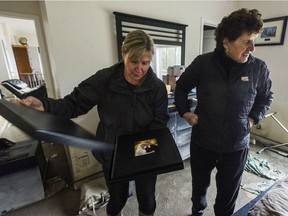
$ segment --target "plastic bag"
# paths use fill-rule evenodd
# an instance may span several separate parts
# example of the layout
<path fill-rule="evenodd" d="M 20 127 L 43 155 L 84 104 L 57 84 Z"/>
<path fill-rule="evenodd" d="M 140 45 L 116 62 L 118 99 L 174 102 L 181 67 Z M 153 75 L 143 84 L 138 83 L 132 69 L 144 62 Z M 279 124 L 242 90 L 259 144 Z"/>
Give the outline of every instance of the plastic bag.
<path fill-rule="evenodd" d="M 83 184 L 81 187 L 80 207 L 79 211 L 79 215 L 91 215 L 92 211 L 94 216 L 95 214 L 96 216 L 96 210 L 105 206 L 108 202 L 110 197 L 109 194 L 108 190 L 104 177 L 102 177 Z"/>

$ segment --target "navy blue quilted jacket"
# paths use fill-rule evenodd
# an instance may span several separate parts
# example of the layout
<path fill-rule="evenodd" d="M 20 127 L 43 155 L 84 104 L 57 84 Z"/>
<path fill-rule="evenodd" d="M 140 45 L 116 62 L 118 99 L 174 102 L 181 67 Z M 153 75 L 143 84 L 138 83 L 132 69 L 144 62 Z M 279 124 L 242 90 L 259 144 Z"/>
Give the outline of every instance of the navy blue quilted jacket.
<path fill-rule="evenodd" d="M 241 64 L 227 58 L 223 52 L 215 49 L 214 52 L 200 55 L 186 69 L 177 82 L 175 96 L 176 105 L 180 116 L 189 111 L 189 103 L 187 100 L 187 95 L 195 86 L 197 90 L 197 98 L 198 102 L 195 112 L 198 116 L 198 124 L 193 127 L 192 138 L 197 143 L 206 149 L 224 153 L 243 149 L 248 147 L 250 136 L 250 127 L 248 117 L 252 118 L 257 124 L 264 116 L 272 101 L 271 82 L 269 78 L 269 70 L 266 64 L 261 60 L 256 58 L 251 55 L 246 63 Z"/>

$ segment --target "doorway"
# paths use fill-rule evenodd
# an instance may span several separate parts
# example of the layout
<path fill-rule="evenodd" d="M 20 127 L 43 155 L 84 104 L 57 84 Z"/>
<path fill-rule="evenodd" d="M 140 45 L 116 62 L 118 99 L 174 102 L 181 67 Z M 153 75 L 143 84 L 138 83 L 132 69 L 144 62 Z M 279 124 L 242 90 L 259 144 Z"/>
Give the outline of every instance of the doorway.
<path fill-rule="evenodd" d="M 45 84 L 44 76 L 40 54 L 38 39 L 36 31 L 35 24 L 33 20 L 3 16 L 0 16 L 0 30 L 1 46 L 2 58 L 0 61 L 4 63 L 2 67 L 4 68 L 4 72 L 1 76 L 1 81 L 9 79 L 19 79 L 27 83 L 30 88 Z"/>
<path fill-rule="evenodd" d="M 202 17 L 201 22 L 201 28 L 200 35 L 201 33 L 200 44 L 200 54 L 205 54 L 203 53 L 211 52 L 215 49 L 216 45 L 216 43 L 214 39 L 214 32 L 218 24 L 218 22 L 217 21 L 205 18 Z"/>

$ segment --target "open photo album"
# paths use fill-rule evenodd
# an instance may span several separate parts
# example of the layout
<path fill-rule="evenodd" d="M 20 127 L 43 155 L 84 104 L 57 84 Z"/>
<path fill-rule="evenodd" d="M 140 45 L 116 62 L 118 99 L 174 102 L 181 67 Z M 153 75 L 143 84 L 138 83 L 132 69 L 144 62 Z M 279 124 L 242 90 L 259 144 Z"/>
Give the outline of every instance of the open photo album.
<path fill-rule="evenodd" d="M 145 175 L 158 174 L 179 170 L 184 168 L 182 159 L 173 137 L 169 129 L 167 127 L 162 129 L 154 130 L 119 136 L 116 141 L 114 151 L 111 170 L 110 181 L 129 180 L 133 180 L 138 177 Z"/>

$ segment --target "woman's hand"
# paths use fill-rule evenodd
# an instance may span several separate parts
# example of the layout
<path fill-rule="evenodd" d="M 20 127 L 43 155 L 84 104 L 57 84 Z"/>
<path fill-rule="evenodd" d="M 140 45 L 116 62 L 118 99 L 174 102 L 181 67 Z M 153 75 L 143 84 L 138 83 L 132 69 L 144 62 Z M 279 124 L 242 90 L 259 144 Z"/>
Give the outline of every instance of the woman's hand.
<path fill-rule="evenodd" d="M 198 115 L 195 114 L 190 112 L 186 112 L 183 116 L 184 119 L 191 125 L 192 125 L 192 126 L 197 124 L 198 122 Z"/>
<path fill-rule="evenodd" d="M 248 121 L 249 121 L 250 128 L 255 124 L 254 120 L 252 118 L 248 117 Z"/>
<path fill-rule="evenodd" d="M 25 98 L 21 100 L 20 99 L 20 103 L 26 106 L 37 110 L 44 111 L 44 107 L 42 102 L 38 99 L 34 97 L 30 96 L 29 96 Z"/>

